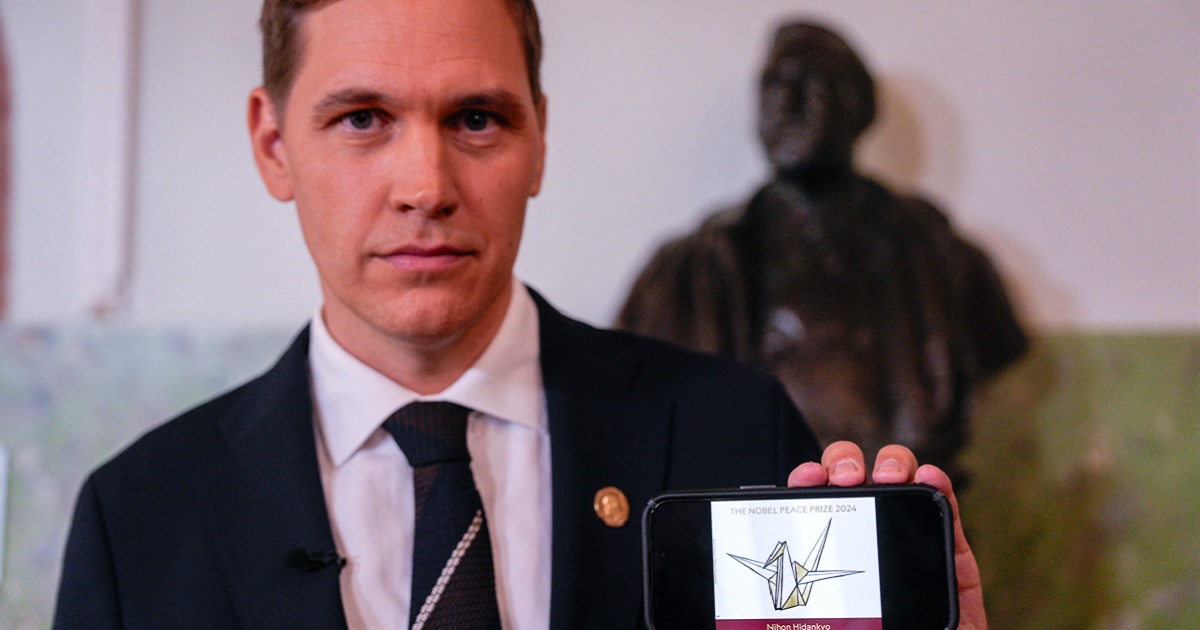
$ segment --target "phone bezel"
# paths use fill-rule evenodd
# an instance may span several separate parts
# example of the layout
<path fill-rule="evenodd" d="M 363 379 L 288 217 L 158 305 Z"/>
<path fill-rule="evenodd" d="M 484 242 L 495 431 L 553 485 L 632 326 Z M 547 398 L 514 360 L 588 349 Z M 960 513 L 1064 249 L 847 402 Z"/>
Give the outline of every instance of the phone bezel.
<path fill-rule="evenodd" d="M 646 504 L 642 517 L 644 614 L 647 625 L 653 630 L 655 626 L 653 600 L 654 593 L 653 558 L 653 516 L 656 509 L 665 504 L 683 502 L 687 503 L 738 500 L 762 500 L 861 497 L 918 496 L 928 498 L 940 511 L 939 519 L 943 530 L 941 550 L 945 559 L 948 618 L 947 628 L 955 628 L 958 622 L 957 583 L 954 558 L 953 515 L 945 495 L 935 488 L 921 484 L 875 485 L 847 487 L 783 488 L 773 487 L 748 487 L 728 489 L 671 491 L 655 496 Z M 711 602 L 711 589 L 708 593 Z M 885 630 L 888 622 L 885 617 Z"/>

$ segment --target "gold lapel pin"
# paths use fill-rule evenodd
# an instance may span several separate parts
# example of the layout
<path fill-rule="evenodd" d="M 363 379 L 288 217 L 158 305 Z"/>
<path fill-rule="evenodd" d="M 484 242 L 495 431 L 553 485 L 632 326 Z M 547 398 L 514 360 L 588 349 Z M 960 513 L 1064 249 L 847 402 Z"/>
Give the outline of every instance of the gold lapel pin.
<path fill-rule="evenodd" d="M 593 506 L 598 517 L 608 526 L 612 528 L 618 528 L 623 526 L 627 523 L 630 513 L 630 506 L 627 498 L 621 490 L 612 486 L 601 488 L 595 495 Z"/>

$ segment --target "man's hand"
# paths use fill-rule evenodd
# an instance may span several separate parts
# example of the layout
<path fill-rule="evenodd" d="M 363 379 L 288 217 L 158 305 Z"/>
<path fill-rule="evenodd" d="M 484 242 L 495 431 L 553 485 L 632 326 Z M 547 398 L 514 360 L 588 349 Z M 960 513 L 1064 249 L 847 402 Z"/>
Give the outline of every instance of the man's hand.
<path fill-rule="evenodd" d="M 960 610 L 960 630 L 986 630 L 987 626 L 979 569 L 962 529 L 957 501 L 949 478 L 941 469 L 932 465 L 919 466 L 915 456 L 908 448 L 898 445 L 888 445 L 879 450 L 871 476 L 871 482 L 878 484 L 922 483 L 935 487 L 946 495 L 953 510 L 953 522 L 955 542 L 955 558 Z M 821 463 L 809 462 L 799 466 L 790 473 L 788 484 L 792 487 L 808 487 L 826 485 L 843 487 L 861 485 L 867 482 L 865 461 L 861 449 L 853 443 L 844 441 L 831 444 L 823 453 Z"/>

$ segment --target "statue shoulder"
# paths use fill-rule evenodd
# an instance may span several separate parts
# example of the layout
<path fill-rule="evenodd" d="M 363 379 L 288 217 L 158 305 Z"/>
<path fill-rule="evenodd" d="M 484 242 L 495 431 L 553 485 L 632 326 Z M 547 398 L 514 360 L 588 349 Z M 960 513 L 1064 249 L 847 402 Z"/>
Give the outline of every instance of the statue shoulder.
<path fill-rule="evenodd" d="M 893 195 L 895 208 L 907 219 L 923 227 L 930 228 L 951 229 L 951 222 L 948 216 L 930 201 L 919 195 L 904 194 L 906 195 Z"/>
<path fill-rule="evenodd" d="M 723 233 L 738 228 L 743 222 L 748 209 L 749 203 L 740 204 L 719 209 L 708 216 L 702 223 L 697 233 L 710 231 Z"/>
<path fill-rule="evenodd" d="M 694 231 L 666 241 L 657 250 L 647 268 L 650 275 L 668 275 L 703 268 L 710 272 L 723 269 L 727 270 L 734 262 L 735 234 L 739 229 L 746 210 L 746 204 L 720 209 L 706 217 Z"/>
<path fill-rule="evenodd" d="M 745 209 L 744 205 L 720 210 L 708 216 L 697 229 L 660 246 L 638 276 L 616 320 L 617 328 L 653 335 L 695 349 L 735 356 L 745 343 L 737 332 L 744 318 L 745 286 L 743 266 L 737 238 L 739 220 Z"/>
<path fill-rule="evenodd" d="M 732 254 L 738 240 L 735 235 L 742 231 L 748 203 L 718 209 L 705 217 L 700 224 L 692 232 L 667 240 L 658 248 L 651 266 L 673 265 L 682 264 L 694 265 L 703 260 L 709 260 L 709 265 L 723 266 L 729 262 L 728 258 Z"/>

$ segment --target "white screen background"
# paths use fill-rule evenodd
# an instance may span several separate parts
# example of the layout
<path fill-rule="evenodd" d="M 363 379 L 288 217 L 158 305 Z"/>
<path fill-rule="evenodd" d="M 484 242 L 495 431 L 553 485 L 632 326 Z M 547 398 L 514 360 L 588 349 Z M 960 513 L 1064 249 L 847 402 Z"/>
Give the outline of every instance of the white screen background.
<path fill-rule="evenodd" d="M 881 618 L 880 584 L 874 498 L 831 498 L 752 501 L 713 501 L 711 509 L 712 518 L 715 609 L 717 619 L 784 619 Z M 780 541 L 787 542 L 793 561 L 803 565 L 828 523 L 832 523 L 817 570 L 853 570 L 861 573 L 814 582 L 808 604 L 780 611 L 775 611 L 767 581 L 728 555 L 733 554 L 764 563 Z M 834 512 L 824 512 L 819 508 L 832 508 Z M 797 513 L 795 508 L 804 508 L 804 513 Z M 785 583 L 785 592 L 791 588 Z"/>

